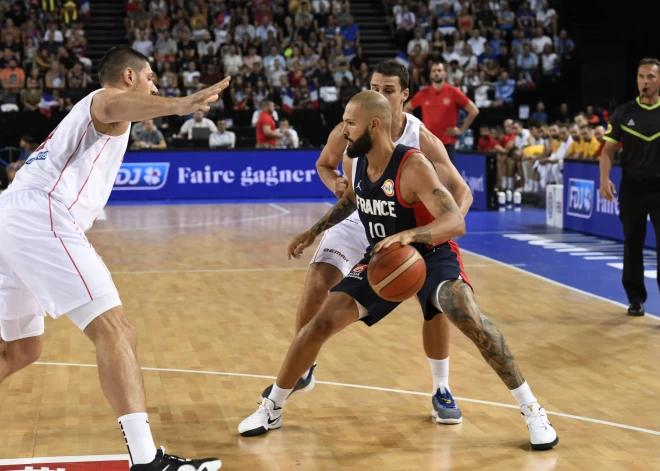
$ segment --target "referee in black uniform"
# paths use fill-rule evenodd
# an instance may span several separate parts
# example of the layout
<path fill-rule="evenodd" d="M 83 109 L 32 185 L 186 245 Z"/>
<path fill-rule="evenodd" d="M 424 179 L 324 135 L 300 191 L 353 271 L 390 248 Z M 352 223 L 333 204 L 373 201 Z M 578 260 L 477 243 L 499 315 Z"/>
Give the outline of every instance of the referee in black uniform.
<path fill-rule="evenodd" d="M 605 137 L 605 142 L 600 160 L 600 190 L 602 197 L 610 201 L 615 201 L 615 186 L 609 177 L 613 161 L 619 142 L 623 142 L 623 149 L 621 158 L 622 176 L 619 192 L 619 202 L 620 218 L 623 225 L 624 241 L 623 285 L 629 300 L 628 316 L 644 316 L 644 303 L 647 298 L 644 280 L 643 249 L 646 235 L 647 216 L 650 215 L 656 236 L 656 246 L 660 249 L 660 157 L 660 61 L 656 59 L 643 59 L 638 66 L 637 83 L 640 94 L 637 98 L 618 107 L 612 116 Z M 659 266 L 658 283 L 660 283 L 660 264 Z"/>

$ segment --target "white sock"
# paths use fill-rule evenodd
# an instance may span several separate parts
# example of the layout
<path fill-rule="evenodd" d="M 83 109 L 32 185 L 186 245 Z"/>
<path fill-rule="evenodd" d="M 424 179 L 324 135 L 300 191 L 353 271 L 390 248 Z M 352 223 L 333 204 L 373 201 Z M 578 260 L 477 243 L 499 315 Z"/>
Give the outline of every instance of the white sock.
<path fill-rule="evenodd" d="M 446 387 L 448 389 L 449 367 L 449 357 L 445 358 L 446 359 L 439 360 L 428 358 L 430 366 L 433 379 L 433 389 L 432 393 L 435 394 L 440 387 L 442 393 Z"/>
<path fill-rule="evenodd" d="M 118 420 L 123 432 L 129 452 L 130 459 L 132 465 L 150 463 L 155 459 L 157 452 L 149 425 L 147 413 L 135 413 L 120 417 Z"/>
<path fill-rule="evenodd" d="M 287 400 L 293 389 L 283 389 L 274 384 L 268 398 L 274 402 L 277 406 L 282 407 L 286 404 Z"/>
<path fill-rule="evenodd" d="M 522 385 L 515 389 L 510 391 L 520 406 L 537 402 L 536 398 L 532 393 L 530 388 L 526 381 Z"/>

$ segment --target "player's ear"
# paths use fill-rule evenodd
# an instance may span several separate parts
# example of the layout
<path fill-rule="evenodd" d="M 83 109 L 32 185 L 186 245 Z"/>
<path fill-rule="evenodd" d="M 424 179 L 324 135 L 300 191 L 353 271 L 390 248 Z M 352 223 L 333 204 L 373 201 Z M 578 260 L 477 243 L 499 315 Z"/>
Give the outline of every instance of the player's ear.
<path fill-rule="evenodd" d="M 407 100 L 409 96 L 410 92 L 409 88 L 405 88 L 407 89 L 404 89 L 402 93 L 403 93 L 403 102 L 405 103 Z"/>
<path fill-rule="evenodd" d="M 137 78 L 135 75 L 135 73 L 132 68 L 128 68 L 124 70 L 123 77 L 127 84 L 132 85 L 134 85 Z"/>

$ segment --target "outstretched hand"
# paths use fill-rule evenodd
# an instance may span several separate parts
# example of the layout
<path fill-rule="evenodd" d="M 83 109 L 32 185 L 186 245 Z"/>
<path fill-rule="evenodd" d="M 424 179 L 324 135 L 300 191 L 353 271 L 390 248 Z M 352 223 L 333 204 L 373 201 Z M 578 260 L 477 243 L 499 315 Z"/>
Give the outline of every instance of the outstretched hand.
<path fill-rule="evenodd" d="M 182 116 L 188 115 L 197 111 L 203 111 L 205 112 L 210 110 L 209 104 L 218 100 L 221 92 L 228 87 L 231 77 L 227 77 L 216 84 L 201 90 L 191 95 L 181 99 L 182 103 L 181 109 L 177 113 L 177 115 Z"/>
<path fill-rule="evenodd" d="M 287 252 L 289 261 L 293 257 L 299 260 L 304 250 L 313 244 L 316 238 L 316 234 L 309 230 L 305 232 L 294 237 L 288 247 Z"/>

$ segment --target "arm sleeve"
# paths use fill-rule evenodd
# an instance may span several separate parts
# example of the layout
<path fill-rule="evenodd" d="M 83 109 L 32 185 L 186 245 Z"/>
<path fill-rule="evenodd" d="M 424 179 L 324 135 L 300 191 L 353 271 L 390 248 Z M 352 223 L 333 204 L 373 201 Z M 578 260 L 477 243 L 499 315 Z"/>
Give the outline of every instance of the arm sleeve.
<path fill-rule="evenodd" d="M 622 135 L 621 124 L 623 117 L 623 107 L 618 107 L 615 111 L 610 120 L 607 127 L 606 132 L 604 136 L 604 140 L 609 142 L 616 143 L 620 142 Z"/>

